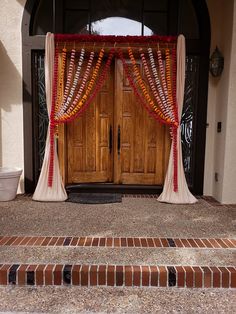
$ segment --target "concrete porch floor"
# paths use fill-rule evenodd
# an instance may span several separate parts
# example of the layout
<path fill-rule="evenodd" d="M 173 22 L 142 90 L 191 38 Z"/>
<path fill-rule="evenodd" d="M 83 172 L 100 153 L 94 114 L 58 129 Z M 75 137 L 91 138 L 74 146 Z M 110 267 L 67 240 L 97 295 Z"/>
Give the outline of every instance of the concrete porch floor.
<path fill-rule="evenodd" d="M 236 205 L 222 205 L 202 199 L 194 205 L 172 205 L 160 203 L 154 198 L 123 197 L 122 203 L 98 205 L 85 205 L 66 202 L 62 203 L 47 203 L 33 202 L 30 196 L 19 196 L 13 201 L 0 203 L 0 236 L 39 236 L 48 237 L 52 236 L 65 237 L 139 237 L 178 238 L 217 238 L 236 239 Z M 149 288 L 88 287 L 27 287 L 8 286 L 0 288 L 0 312 L 61 313 L 189 313 L 233 313 L 236 305 L 235 298 L 235 289 L 205 289 Z M 211 248 L 213 249 L 164 247 L 160 249 L 150 247 L 146 248 L 69 247 L 16 246 L 0 246 L 0 264 L 9 263 L 13 264 L 36 263 L 60 263 L 65 264 L 76 263 L 99 264 L 139 264 L 181 265 L 236 266 L 236 249 Z"/>

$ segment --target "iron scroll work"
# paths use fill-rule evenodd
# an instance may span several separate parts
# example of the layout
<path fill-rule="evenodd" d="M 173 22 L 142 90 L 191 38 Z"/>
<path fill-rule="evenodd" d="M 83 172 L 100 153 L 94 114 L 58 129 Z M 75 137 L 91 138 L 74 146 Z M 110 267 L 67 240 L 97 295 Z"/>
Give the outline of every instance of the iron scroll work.
<path fill-rule="evenodd" d="M 183 162 L 186 179 L 189 187 L 193 187 L 194 177 L 194 147 L 196 142 L 195 127 L 195 113 L 197 105 L 197 94 L 199 74 L 199 57 L 191 55 L 192 56 L 186 56 L 186 73 L 185 88 L 184 103 L 181 121 L 181 136 L 182 144 Z M 45 54 L 43 50 L 35 52 L 33 76 L 36 80 L 36 84 L 34 102 L 34 107 L 37 114 L 35 144 L 36 150 L 38 153 L 36 163 L 37 167 L 36 172 L 39 178 L 44 156 L 47 132 L 48 124 L 48 118 L 45 91 L 45 79 L 44 62 Z"/>

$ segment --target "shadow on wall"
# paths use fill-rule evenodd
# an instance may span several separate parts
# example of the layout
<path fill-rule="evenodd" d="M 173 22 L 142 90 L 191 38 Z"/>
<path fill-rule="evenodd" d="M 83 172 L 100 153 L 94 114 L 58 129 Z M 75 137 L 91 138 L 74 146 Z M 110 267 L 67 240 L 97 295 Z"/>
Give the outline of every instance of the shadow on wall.
<path fill-rule="evenodd" d="M 22 106 L 22 78 L 20 74 L 8 55 L 8 53 L 0 40 L 0 166 L 6 166 L 6 163 L 3 157 L 3 137 L 10 134 L 13 136 L 9 136 L 7 150 L 8 150 L 7 155 L 17 153 L 14 146 L 16 142 L 19 135 L 19 130 L 15 127 L 17 122 L 16 119 L 20 119 L 22 117 L 16 117 L 17 113 L 13 114 L 14 107 L 18 106 Z M 11 116 L 16 121 L 11 121 Z"/>

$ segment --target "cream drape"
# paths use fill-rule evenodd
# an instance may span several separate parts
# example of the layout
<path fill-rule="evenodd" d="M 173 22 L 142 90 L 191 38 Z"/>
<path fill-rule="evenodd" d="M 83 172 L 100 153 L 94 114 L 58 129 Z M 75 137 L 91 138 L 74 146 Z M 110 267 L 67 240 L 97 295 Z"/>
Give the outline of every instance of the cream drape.
<path fill-rule="evenodd" d="M 68 198 L 62 180 L 60 173 L 57 153 L 56 150 L 56 143 L 54 146 L 54 168 L 52 188 L 48 186 L 49 159 L 50 147 L 50 141 L 49 137 L 50 129 L 50 125 L 48 128 L 46 143 L 45 152 L 42 168 L 36 189 L 33 196 L 33 200 L 40 201 L 64 201 Z M 45 80 L 46 98 L 48 115 L 50 116 L 52 100 L 53 72 L 54 74 L 54 34 L 48 32 L 46 36 L 45 51 Z"/>
<path fill-rule="evenodd" d="M 177 178 L 178 180 L 178 191 L 174 193 L 173 178 L 174 172 L 173 149 L 173 141 L 171 148 L 169 162 L 164 184 L 163 191 L 161 195 L 159 196 L 158 201 L 162 202 L 178 204 L 188 204 L 197 202 L 197 200 L 190 192 L 187 184 L 183 167 L 182 155 L 181 138 L 181 129 L 179 125 L 177 132 L 177 140 L 178 174 Z M 185 39 L 183 35 L 179 35 L 177 43 L 177 80 L 176 93 L 178 108 L 178 112 L 179 120 L 181 120 L 183 105 L 184 96 L 185 74 L 185 64 L 186 60 L 185 51 Z"/>

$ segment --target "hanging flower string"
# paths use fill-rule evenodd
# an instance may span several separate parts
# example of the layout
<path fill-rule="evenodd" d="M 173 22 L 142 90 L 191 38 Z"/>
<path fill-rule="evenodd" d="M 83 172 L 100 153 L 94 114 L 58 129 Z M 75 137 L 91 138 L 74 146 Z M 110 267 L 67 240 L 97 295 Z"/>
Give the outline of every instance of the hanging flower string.
<path fill-rule="evenodd" d="M 148 65 L 146 60 L 145 55 L 146 54 L 142 53 L 140 54 L 141 58 L 144 68 L 145 73 L 147 77 L 148 81 L 154 96 L 161 110 L 165 117 L 169 117 L 169 115 L 168 108 L 164 106 L 160 98 L 155 85 L 152 77 L 149 70 Z"/>
<path fill-rule="evenodd" d="M 172 56 L 172 93 L 174 105 L 174 110 L 175 118 L 179 125 L 178 108 L 176 96 L 176 75 L 177 71 L 176 66 L 176 50 L 177 49 L 173 48 L 171 58 Z M 173 149 L 174 169 L 174 176 L 173 180 L 174 184 L 174 191 L 177 192 L 178 188 L 178 177 L 177 156 L 178 152 L 177 147 L 177 131 L 178 133 L 177 127 L 173 127 L 172 129 L 173 135 Z"/>
<path fill-rule="evenodd" d="M 122 51 L 119 48 L 118 53 L 120 59 L 121 59 L 126 77 L 127 77 L 130 84 L 135 94 L 139 100 L 141 104 L 142 104 L 149 114 L 151 116 L 155 119 L 159 121 L 161 123 L 167 124 L 166 120 L 162 119 L 162 117 L 157 114 L 155 110 L 154 111 L 147 105 L 145 100 L 140 93 L 137 88 L 132 77 L 131 76 L 129 72 L 129 70 L 123 55 Z"/>
<path fill-rule="evenodd" d="M 91 96 L 90 97 L 79 110 L 79 111 L 73 113 L 70 118 L 66 120 L 66 122 L 70 122 L 77 118 L 78 118 L 78 116 L 82 115 L 82 114 L 92 102 L 96 96 L 98 92 L 104 83 L 106 79 L 109 67 L 110 67 L 111 62 L 114 55 L 115 49 L 111 49 L 108 58 L 100 76 L 93 91 Z"/>
<path fill-rule="evenodd" d="M 58 76 L 59 76 L 59 81 L 57 89 L 58 91 L 57 95 L 57 99 L 55 109 L 55 111 L 56 113 L 59 109 L 62 103 L 63 91 L 63 85 L 64 81 L 65 69 L 67 53 L 67 49 L 65 48 L 63 48 L 62 53 L 62 63 L 60 69 L 61 69 Z"/>
<path fill-rule="evenodd" d="M 171 54 L 172 60 L 172 91 L 173 95 L 174 107 L 175 120 L 179 123 L 178 110 L 178 106 L 176 96 L 176 76 L 177 72 L 176 55 L 176 49 L 175 46 L 172 50 L 172 56 Z"/>
<path fill-rule="evenodd" d="M 68 72 L 67 79 L 65 87 L 64 95 L 63 100 L 63 104 L 65 103 L 69 94 L 71 84 L 72 80 L 74 65 L 75 59 L 75 55 L 76 51 L 77 50 L 73 49 L 72 48 L 71 53 L 70 59 Z"/>
<path fill-rule="evenodd" d="M 50 117 L 50 142 L 49 161 L 49 166 L 48 183 L 48 187 L 52 187 L 53 178 L 54 164 L 54 143 L 55 123 L 55 110 L 57 95 L 57 89 L 58 69 L 58 57 L 59 53 L 57 47 L 55 47 L 54 65 L 53 86 L 52 99 L 52 103 Z"/>
<path fill-rule="evenodd" d="M 59 117 L 66 111 L 70 104 L 73 97 L 78 84 L 80 74 L 82 67 L 83 62 L 85 53 L 85 49 L 83 48 L 82 47 L 81 51 L 77 67 L 75 75 L 73 81 L 72 86 L 69 92 L 69 96 L 67 96 L 66 101 L 65 101 L 64 100 L 60 107 L 61 107 L 60 111 L 56 113 L 56 118 Z M 69 67 L 69 76 L 72 77 L 72 73 L 70 73 L 70 71 L 73 71 L 73 67 L 72 69 Z M 66 98 L 64 97 L 63 97 L 63 100 Z"/>
<path fill-rule="evenodd" d="M 90 56 L 87 64 L 86 69 L 84 74 L 78 91 L 74 100 L 73 101 L 72 105 L 70 106 L 65 114 L 62 118 L 62 122 L 63 121 L 68 118 L 69 118 L 71 114 L 76 106 L 79 100 L 86 85 L 86 83 L 90 74 L 94 57 L 95 53 L 92 51 L 90 54 Z"/>
<path fill-rule="evenodd" d="M 102 61 L 104 54 L 104 49 L 102 48 L 99 53 L 99 56 L 95 66 L 95 68 L 93 72 L 92 77 L 89 82 L 88 86 L 82 98 L 74 107 L 71 111 L 70 113 L 66 113 L 63 118 L 62 116 L 58 122 L 65 122 L 70 121 L 73 116 L 75 116 L 75 115 L 84 104 L 86 101 L 93 87 L 98 75 L 102 62 Z"/>
<path fill-rule="evenodd" d="M 137 66 L 136 61 L 133 55 L 132 50 L 129 46 L 128 51 L 128 53 L 133 66 L 133 70 L 136 77 L 139 85 L 145 98 L 148 103 L 162 120 L 165 120 L 167 124 L 171 124 L 171 120 L 169 118 L 164 116 L 164 115 L 151 98 L 143 81 Z"/>
<path fill-rule="evenodd" d="M 148 48 L 148 53 L 150 61 L 152 73 L 153 73 L 154 80 L 157 87 L 158 92 L 162 101 L 162 105 L 164 108 L 168 108 L 167 101 L 163 92 L 162 88 L 158 75 L 157 69 L 155 63 L 153 54 L 152 49 L 153 48 Z"/>
<path fill-rule="evenodd" d="M 170 53 L 169 49 L 166 49 L 166 75 L 167 89 L 169 104 L 169 105 L 171 108 L 174 115 L 175 107 L 174 109 L 173 95 L 171 75 L 171 68 Z"/>
<path fill-rule="evenodd" d="M 166 79 L 165 76 L 163 63 L 161 51 L 159 50 L 157 51 L 158 61 L 158 65 L 161 79 L 161 83 L 163 88 L 164 95 L 168 105 L 168 113 L 172 121 L 176 121 L 175 119 L 173 107 L 171 104 L 171 101 L 169 99 L 168 91 L 166 83 Z M 166 62 L 168 62 L 167 59 Z"/>

